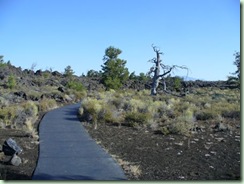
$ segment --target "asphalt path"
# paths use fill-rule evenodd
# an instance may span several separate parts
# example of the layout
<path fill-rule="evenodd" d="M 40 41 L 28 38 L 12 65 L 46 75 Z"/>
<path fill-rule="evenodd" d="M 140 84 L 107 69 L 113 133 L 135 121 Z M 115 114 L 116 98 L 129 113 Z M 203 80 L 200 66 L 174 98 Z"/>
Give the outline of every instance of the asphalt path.
<path fill-rule="evenodd" d="M 39 127 L 39 139 L 40 143 L 39 148 L 39 156 L 37 166 L 32 177 L 33 180 L 106 180 L 126 180 L 124 173 L 120 166 L 115 162 L 113 158 L 100 147 L 89 135 L 82 125 L 77 117 L 77 114 L 80 104 L 75 104 L 62 107 L 51 111 L 46 114 L 41 121 Z"/>

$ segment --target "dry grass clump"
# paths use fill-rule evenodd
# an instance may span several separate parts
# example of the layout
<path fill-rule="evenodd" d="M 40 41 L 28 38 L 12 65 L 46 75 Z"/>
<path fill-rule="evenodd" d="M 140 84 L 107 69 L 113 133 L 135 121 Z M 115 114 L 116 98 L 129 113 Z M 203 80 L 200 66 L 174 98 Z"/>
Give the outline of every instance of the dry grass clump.
<path fill-rule="evenodd" d="M 13 125 L 14 118 L 16 117 L 17 107 L 12 105 L 12 106 L 5 107 L 1 109 L 0 114 L 0 119 L 2 120 L 3 124 L 2 126 L 10 126 Z M 1 127 L 3 128 L 5 127 Z"/>
<path fill-rule="evenodd" d="M 38 108 L 36 104 L 37 103 L 35 103 L 32 101 L 28 101 L 24 103 L 23 104 L 22 106 L 25 110 L 25 114 L 26 112 L 27 116 L 32 117 L 36 117 L 38 114 Z"/>
<path fill-rule="evenodd" d="M 31 101 L 25 101 L 27 102 L 22 102 L 22 103 L 16 106 L 17 105 L 14 105 L 2 108 L 0 112 L 0 116 L 1 128 L 7 128 L 5 127 L 20 129 L 26 130 L 27 132 L 31 132 L 32 135 L 36 134 L 36 132 L 34 132 L 33 124 L 34 124 L 37 118 L 39 112 L 38 109 L 37 104 Z"/>
<path fill-rule="evenodd" d="M 48 111 L 49 110 L 57 108 L 58 106 L 55 100 L 54 99 L 50 99 L 44 98 L 39 102 L 39 111 L 44 112 Z"/>
<path fill-rule="evenodd" d="M 142 173 L 140 166 L 141 165 L 135 165 L 135 164 L 124 160 L 115 155 L 111 155 L 118 163 L 123 169 L 125 172 L 129 174 L 134 176 L 135 178 L 139 178 L 139 177 Z"/>
<path fill-rule="evenodd" d="M 219 116 L 222 116 L 228 118 L 240 118 L 240 92 L 237 90 L 219 90 L 215 89 L 214 91 L 210 91 L 205 93 L 206 94 L 201 94 L 201 97 L 199 98 L 198 99 L 196 95 L 192 95 L 192 98 L 195 97 L 195 101 L 192 102 L 196 104 L 195 114 L 194 112 L 194 114 L 197 120 L 207 120 L 214 119 Z"/>
<path fill-rule="evenodd" d="M 37 140 L 38 140 L 39 137 L 38 134 L 37 130 L 33 127 L 35 126 L 33 126 L 37 119 L 37 115 L 36 117 L 27 118 L 24 123 L 24 127 L 23 128 L 29 137 L 33 138 Z"/>
<path fill-rule="evenodd" d="M 189 130 L 193 128 L 196 120 L 202 120 L 217 119 L 219 116 L 231 118 L 239 118 L 240 108 L 239 100 L 240 95 L 236 94 L 238 91 L 225 90 L 223 91 L 215 89 L 215 92 L 204 89 L 197 89 L 194 94 L 190 94 L 183 98 L 175 97 L 163 94 L 155 97 L 149 96 L 150 92 L 146 90 L 140 91 L 139 92 L 130 90 L 126 91 L 116 91 L 112 90 L 104 92 L 95 92 L 84 99 L 80 108 L 80 113 L 88 121 L 93 122 L 96 126 L 100 123 L 114 123 L 120 125 L 121 124 L 134 127 L 149 127 L 154 130 L 158 130 L 165 134 L 174 133 L 186 135 L 189 135 Z"/>

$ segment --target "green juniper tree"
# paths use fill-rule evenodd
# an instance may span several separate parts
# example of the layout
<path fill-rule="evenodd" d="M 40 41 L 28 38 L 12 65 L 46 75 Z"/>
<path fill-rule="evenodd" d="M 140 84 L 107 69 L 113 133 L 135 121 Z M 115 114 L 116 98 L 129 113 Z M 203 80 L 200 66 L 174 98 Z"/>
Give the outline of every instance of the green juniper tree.
<path fill-rule="evenodd" d="M 73 77 L 74 72 L 70 65 L 69 65 L 65 68 L 64 75 L 64 76 L 70 79 Z"/>
<path fill-rule="evenodd" d="M 126 63 L 126 60 L 119 59 L 118 56 L 123 52 L 119 49 L 111 46 L 105 50 L 105 54 L 103 59 L 104 63 L 104 65 L 102 65 L 102 72 L 103 70 L 102 77 L 102 81 L 106 88 L 109 89 L 116 89 L 114 90 L 121 88 L 123 84 L 129 77 L 129 75 L 128 68 L 125 67 Z"/>
<path fill-rule="evenodd" d="M 235 62 L 234 60 L 233 64 L 236 65 L 237 69 L 234 73 L 230 73 L 234 75 L 235 76 L 228 76 L 228 83 L 236 85 L 238 87 L 240 87 L 240 52 L 235 52 L 234 54 L 235 58 Z"/>

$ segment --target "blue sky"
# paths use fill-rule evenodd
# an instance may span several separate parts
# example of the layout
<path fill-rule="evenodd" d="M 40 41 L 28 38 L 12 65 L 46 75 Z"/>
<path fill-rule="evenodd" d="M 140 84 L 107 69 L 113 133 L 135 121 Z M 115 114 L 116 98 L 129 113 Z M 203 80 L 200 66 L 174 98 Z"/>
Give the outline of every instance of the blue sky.
<path fill-rule="evenodd" d="M 33 63 L 37 63 L 36 69 L 45 69 L 50 68 L 63 72 L 65 67 L 70 65 L 77 75 L 86 74 L 89 69 L 100 71 L 105 50 L 110 45 L 121 49 L 122 53 L 119 57 L 126 60 L 130 72 L 147 72 L 153 64 L 146 62 L 156 56 L 150 44 L 158 46 L 164 54 L 162 58 L 164 63 L 170 65 L 185 65 L 191 70 L 187 76 L 207 80 L 226 80 L 228 75 L 237 69 L 233 64 L 234 58 L 233 53 L 240 50 L 240 1 L 236 0 L 10 0 L 0 0 L 0 55 L 4 55 L 5 61 L 10 60 L 12 64 L 30 69 Z M 176 70 L 175 75 L 185 76 L 187 72 Z"/>

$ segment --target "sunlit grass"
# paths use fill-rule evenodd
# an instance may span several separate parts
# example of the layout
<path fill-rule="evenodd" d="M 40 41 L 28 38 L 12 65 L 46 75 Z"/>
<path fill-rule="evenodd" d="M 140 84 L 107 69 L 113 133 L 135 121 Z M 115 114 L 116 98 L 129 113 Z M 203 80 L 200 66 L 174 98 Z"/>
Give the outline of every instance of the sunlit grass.
<path fill-rule="evenodd" d="M 193 93 L 181 98 L 169 95 L 163 94 L 153 97 L 149 95 L 150 91 L 146 90 L 138 91 L 129 90 L 123 91 L 116 91 L 112 90 L 108 91 L 102 91 L 91 94 L 83 100 L 80 109 L 80 114 L 87 117 L 90 117 L 89 121 L 97 124 L 102 123 L 113 123 L 122 124 L 135 127 L 152 127 L 157 128 L 164 133 L 175 133 L 187 135 L 190 129 L 194 126 L 194 122 L 198 120 L 214 120 L 221 116 L 224 118 L 240 118 L 239 114 L 240 112 L 240 95 L 238 90 L 224 90 L 216 89 L 210 90 L 206 88 L 204 89 L 196 89 Z"/>

